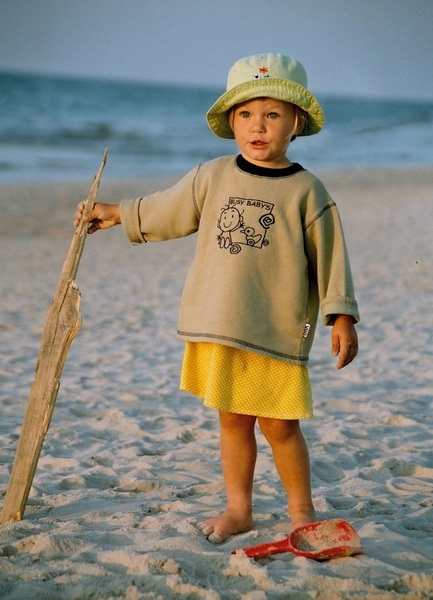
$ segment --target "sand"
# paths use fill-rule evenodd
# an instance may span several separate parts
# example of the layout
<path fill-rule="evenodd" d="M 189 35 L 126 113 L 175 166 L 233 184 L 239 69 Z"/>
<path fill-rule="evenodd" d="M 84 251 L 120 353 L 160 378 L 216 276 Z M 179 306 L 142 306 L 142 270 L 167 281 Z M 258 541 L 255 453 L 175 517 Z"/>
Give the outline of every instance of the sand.
<path fill-rule="evenodd" d="M 194 520 L 215 514 L 225 503 L 219 463 L 217 414 L 177 388 L 183 347 L 174 334 L 182 285 L 194 247 L 194 238 L 143 246 L 129 245 L 120 228 L 88 237 L 77 279 L 82 296 L 83 327 L 70 348 L 51 425 L 46 437 L 23 520 L 0 526 L 0 597 L 6 599 L 219 599 L 416 599 L 433 597 L 433 401 L 432 240 L 433 207 L 431 169 L 357 170 L 321 174 L 342 214 L 363 321 L 359 324 L 360 354 L 356 362 L 339 372 L 330 353 L 329 329 L 319 327 L 311 359 L 316 418 L 302 425 L 310 448 L 315 505 L 320 519 L 343 518 L 357 529 L 364 546 L 364 554 L 319 563 L 287 553 L 256 561 L 230 550 L 286 536 L 288 529 L 285 500 L 268 448 L 260 435 L 254 493 L 255 529 L 214 547 L 195 530 Z M 86 196 L 90 183 L 0 185 L 0 408 L 0 507 L 5 495 L 32 379 L 48 306 L 54 294 L 73 230 L 71 222 L 75 204 Z M 109 201 L 142 195 L 167 183 L 152 180 L 129 182 L 103 181 L 99 198 Z"/>

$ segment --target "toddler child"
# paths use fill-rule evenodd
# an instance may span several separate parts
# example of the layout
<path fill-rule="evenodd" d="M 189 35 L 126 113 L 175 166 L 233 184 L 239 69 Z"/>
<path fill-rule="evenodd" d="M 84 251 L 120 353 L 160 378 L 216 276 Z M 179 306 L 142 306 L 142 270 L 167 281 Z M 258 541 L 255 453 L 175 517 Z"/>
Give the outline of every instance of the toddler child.
<path fill-rule="evenodd" d="M 260 54 L 238 60 L 229 71 L 227 90 L 207 112 L 208 125 L 218 137 L 235 139 L 240 152 L 237 156 L 224 156 L 195 167 L 170 189 L 118 204 L 97 203 L 90 213 L 83 215 L 84 202 L 78 206 L 74 224 L 88 220 L 90 233 L 121 223 L 131 243 L 156 242 L 197 233 L 195 254 L 183 290 L 177 335 L 186 342 L 180 387 L 204 399 L 204 404 L 219 411 L 221 461 L 226 493 L 226 508 L 222 513 L 197 525 L 212 543 L 221 543 L 232 535 L 249 530 L 253 526 L 252 503 L 253 478 L 257 452 L 255 432 L 256 422 L 269 444 L 277 470 L 287 495 L 291 529 L 315 520 L 310 478 L 309 453 L 298 421 L 313 418 L 308 362 L 319 311 L 324 324 L 332 326 L 332 354 L 338 357 L 337 368 L 343 368 L 355 358 L 358 348 L 355 324 L 359 318 L 345 242 L 337 208 L 322 183 L 299 164 L 290 162 L 286 151 L 294 137 L 319 133 L 325 118 L 317 100 L 308 90 L 305 69 L 296 59 L 278 54 Z"/>

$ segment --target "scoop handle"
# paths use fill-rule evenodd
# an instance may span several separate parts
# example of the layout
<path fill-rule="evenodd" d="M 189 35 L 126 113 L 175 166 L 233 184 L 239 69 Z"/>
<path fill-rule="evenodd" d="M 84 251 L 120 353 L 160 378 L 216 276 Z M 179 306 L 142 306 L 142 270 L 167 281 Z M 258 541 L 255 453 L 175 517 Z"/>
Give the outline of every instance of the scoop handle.
<path fill-rule="evenodd" d="M 244 548 L 242 550 L 248 557 L 253 558 L 264 558 L 276 554 L 283 552 L 293 552 L 293 548 L 290 542 L 290 537 L 283 538 L 285 539 L 260 544 Z M 231 554 L 234 554 L 240 550 L 233 550 Z"/>

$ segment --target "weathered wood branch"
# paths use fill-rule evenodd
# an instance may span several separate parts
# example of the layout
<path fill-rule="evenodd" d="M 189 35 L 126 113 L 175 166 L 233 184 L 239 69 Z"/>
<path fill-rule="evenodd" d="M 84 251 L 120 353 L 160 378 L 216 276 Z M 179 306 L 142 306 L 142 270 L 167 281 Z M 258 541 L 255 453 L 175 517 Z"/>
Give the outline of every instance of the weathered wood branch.
<path fill-rule="evenodd" d="M 13 520 L 22 520 L 28 497 L 45 437 L 50 424 L 60 384 L 61 375 L 70 345 L 81 326 L 80 304 L 81 296 L 75 280 L 88 231 L 88 223 L 81 222 L 75 231 L 67 256 L 62 269 L 57 289 L 48 311 L 46 322 L 41 341 L 34 379 L 31 387 L 24 420 L 19 439 L 10 479 L 0 520 L 0 524 Z M 100 168 L 94 178 L 85 207 L 85 212 L 91 211 L 95 203 L 102 173 L 106 163 L 108 153 L 106 149 Z"/>

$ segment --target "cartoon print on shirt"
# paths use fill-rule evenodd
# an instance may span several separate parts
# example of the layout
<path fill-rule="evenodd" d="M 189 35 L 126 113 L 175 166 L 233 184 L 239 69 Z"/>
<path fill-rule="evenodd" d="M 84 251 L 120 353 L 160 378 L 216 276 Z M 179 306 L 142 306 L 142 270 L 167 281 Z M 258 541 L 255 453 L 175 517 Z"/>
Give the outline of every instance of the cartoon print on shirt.
<path fill-rule="evenodd" d="M 244 222 L 242 213 L 240 213 L 238 209 L 233 207 L 229 204 L 222 209 L 217 225 L 221 232 L 218 237 L 218 240 L 220 248 L 229 248 L 232 244 L 232 237 L 231 233 L 243 226 Z"/>
<path fill-rule="evenodd" d="M 217 238 L 220 249 L 230 249 L 230 253 L 235 254 L 241 251 L 243 244 L 251 247 L 260 248 L 267 246 L 269 242 L 266 236 L 268 230 L 275 221 L 274 215 L 272 213 L 274 205 L 268 202 L 254 199 L 249 199 L 237 197 L 230 197 L 228 204 L 222 208 L 217 224 L 217 226 L 220 231 Z"/>

